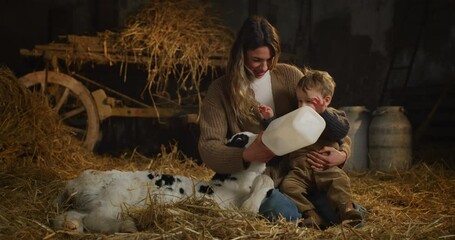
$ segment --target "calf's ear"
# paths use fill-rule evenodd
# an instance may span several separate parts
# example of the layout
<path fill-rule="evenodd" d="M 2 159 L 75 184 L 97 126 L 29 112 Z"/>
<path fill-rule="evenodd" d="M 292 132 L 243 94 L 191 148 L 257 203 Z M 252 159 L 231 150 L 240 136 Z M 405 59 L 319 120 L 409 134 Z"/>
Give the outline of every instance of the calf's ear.
<path fill-rule="evenodd" d="M 239 134 L 235 134 L 226 144 L 228 146 L 232 147 L 236 147 L 243 148 L 247 144 L 249 140 L 249 136 L 243 133 L 237 133 Z"/>

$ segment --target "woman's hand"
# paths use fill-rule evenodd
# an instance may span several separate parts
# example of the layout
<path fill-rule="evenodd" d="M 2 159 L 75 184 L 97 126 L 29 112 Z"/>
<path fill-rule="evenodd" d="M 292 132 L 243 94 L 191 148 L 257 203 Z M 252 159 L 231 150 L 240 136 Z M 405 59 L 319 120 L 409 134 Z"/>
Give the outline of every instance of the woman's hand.
<path fill-rule="evenodd" d="M 250 162 L 254 161 L 266 163 L 270 160 L 276 155 L 264 145 L 262 141 L 262 133 L 260 133 L 252 144 L 247 148 L 243 151 L 243 155 L 242 156 L 244 161 L 246 162 Z"/>
<path fill-rule="evenodd" d="M 307 160 L 313 170 L 318 171 L 322 171 L 328 168 L 333 166 L 337 166 L 343 164 L 346 160 L 347 157 L 345 152 L 341 151 L 339 151 L 332 147 L 326 146 L 321 149 L 322 150 L 316 151 L 312 151 L 307 154 Z"/>

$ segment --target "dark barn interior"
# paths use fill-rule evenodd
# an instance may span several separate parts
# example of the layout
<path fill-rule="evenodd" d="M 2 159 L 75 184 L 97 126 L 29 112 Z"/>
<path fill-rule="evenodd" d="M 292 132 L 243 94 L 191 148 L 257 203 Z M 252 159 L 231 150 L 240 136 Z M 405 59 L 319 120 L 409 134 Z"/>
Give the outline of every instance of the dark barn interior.
<path fill-rule="evenodd" d="M 1 48 L 0 61 L 0 239 L 313 239 L 453 239 L 455 235 L 455 158 L 451 150 L 455 145 L 455 0 L 449 0 L 131 0 L 4 0 L 0 9 Z M 354 200 L 366 208 L 366 224 L 359 229 L 343 222 L 325 229 L 302 228 L 297 222 L 270 223 L 254 214 L 250 215 L 222 209 L 205 199 L 189 198 L 170 206 L 145 202 L 146 209 L 125 208 L 125 213 L 134 219 L 138 232 L 115 234 L 94 233 L 87 229 L 78 235 L 71 227 L 56 228 L 51 222 L 69 206 L 56 206 L 54 200 L 65 182 L 78 176 L 86 169 L 104 171 L 115 170 L 127 172 L 142 170 L 189 177 L 198 180 L 209 180 L 215 172 L 202 164 L 197 148 L 199 104 L 211 81 L 225 73 L 227 47 L 244 19 L 251 15 L 265 16 L 278 30 L 281 40 L 281 61 L 302 68 L 306 66 L 329 72 L 336 82 L 336 90 L 331 105 L 346 111 L 351 123 L 352 152 L 350 160 L 343 166 L 350 178 Z M 196 58 L 197 64 L 181 62 L 159 65 L 157 60 L 151 65 L 140 51 L 122 52 L 118 45 L 145 40 L 125 37 L 123 42 L 112 42 L 130 34 L 132 19 L 148 7 L 171 5 L 177 3 L 181 5 L 160 10 L 154 17 L 172 13 L 178 13 L 155 26 L 159 34 L 166 24 L 179 26 L 184 17 L 200 14 L 201 6 L 211 6 L 201 17 L 203 29 L 213 33 L 203 55 L 213 54 L 206 58 Z M 179 47 L 167 60 L 183 59 L 186 53 Z M 172 41 L 162 41 L 159 48 L 174 50 Z M 179 34 L 176 39 L 192 46 L 203 42 L 178 38 Z M 170 80 L 163 84 L 149 80 L 163 76 Z M 390 165 L 394 161 L 411 165 L 401 169 Z M 400 112 L 394 118 L 384 119 L 391 110 Z M 197 30 L 175 31 L 162 36 Z M 220 21 L 212 25 L 213 15 Z M 163 74 L 160 69 L 173 68 Z M 152 36 L 152 43 L 161 36 Z"/>
<path fill-rule="evenodd" d="M 334 107 L 353 106 L 364 106 L 372 112 L 379 106 L 395 105 L 404 107 L 413 129 L 414 147 L 420 148 L 421 144 L 453 144 L 455 140 L 454 71 L 454 2 L 449 0 L 434 1 L 422 0 L 368 1 L 292 1 L 246 1 L 214 1 L 213 6 L 225 24 L 235 32 L 245 17 L 252 14 L 265 16 L 278 28 L 282 41 L 283 56 L 281 60 L 301 67 L 305 66 L 325 70 L 331 73 L 337 83 L 337 89 L 332 103 Z M 1 11 L 1 26 L 3 33 L 0 42 L 3 47 L 0 63 L 12 69 L 18 77 L 42 67 L 40 60 L 32 60 L 18 54 L 20 49 L 32 49 L 35 45 L 53 42 L 60 36 L 69 34 L 92 35 L 106 30 L 117 31 L 121 29 L 128 15 L 133 13 L 140 7 L 141 1 L 111 0 L 86 0 L 46 1 L 30 0 L 26 1 L 6 1 Z M 113 119 L 104 122 L 102 129 L 104 136 L 98 145 L 98 151 L 112 153 L 140 146 L 146 152 L 155 153 L 157 149 L 150 148 L 149 134 L 153 137 L 153 129 L 148 126 L 147 134 L 137 133 L 135 129 L 145 129 L 136 126 L 147 125 L 148 119 Z M 123 81 L 116 68 L 92 67 L 91 72 L 103 76 L 99 81 L 134 98 L 140 99 L 143 82 L 142 77 L 130 77 L 130 81 Z M 177 139 L 190 155 L 197 157 L 194 141 L 197 136 L 188 139 L 176 132 L 164 140 Z M 183 135 L 197 135 L 197 133 L 186 133 Z"/>

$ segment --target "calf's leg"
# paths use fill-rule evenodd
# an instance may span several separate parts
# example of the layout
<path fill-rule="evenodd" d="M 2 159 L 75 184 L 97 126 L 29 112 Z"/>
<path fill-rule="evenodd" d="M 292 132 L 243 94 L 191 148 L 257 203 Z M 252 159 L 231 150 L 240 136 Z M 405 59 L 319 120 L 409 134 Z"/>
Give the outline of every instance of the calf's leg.
<path fill-rule="evenodd" d="M 272 190 L 274 188 L 274 184 L 272 179 L 268 176 L 264 175 L 259 175 L 253 181 L 250 193 L 248 197 L 243 203 L 240 208 L 244 210 L 249 211 L 254 213 L 258 213 L 261 204 L 263 200 L 266 196 L 268 191 Z"/>
<path fill-rule="evenodd" d="M 62 229 L 71 231 L 75 231 L 81 233 L 84 231 L 83 218 L 88 214 L 77 212 L 79 211 L 70 210 L 58 216 L 54 219 L 53 218 L 52 224 L 55 229 Z"/>
<path fill-rule="evenodd" d="M 134 221 L 128 218 L 124 219 L 121 219 L 113 216 L 109 216 L 104 209 L 96 209 L 89 214 L 83 219 L 83 223 L 87 230 L 91 232 L 97 232 L 109 234 L 120 232 L 125 233 L 129 233 L 138 232 Z"/>

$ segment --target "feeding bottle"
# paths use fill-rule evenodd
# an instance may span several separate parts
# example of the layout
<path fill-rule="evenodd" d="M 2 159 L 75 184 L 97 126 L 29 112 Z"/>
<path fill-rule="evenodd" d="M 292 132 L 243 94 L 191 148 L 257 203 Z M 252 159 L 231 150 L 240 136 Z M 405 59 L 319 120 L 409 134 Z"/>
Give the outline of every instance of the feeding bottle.
<path fill-rule="evenodd" d="M 276 119 L 271 122 L 264 132 L 262 138 L 262 142 L 275 154 L 279 156 L 287 154 L 296 150 L 315 143 L 323 131 L 326 125 L 324 119 L 314 110 L 310 106 L 305 106 L 295 110 Z"/>

